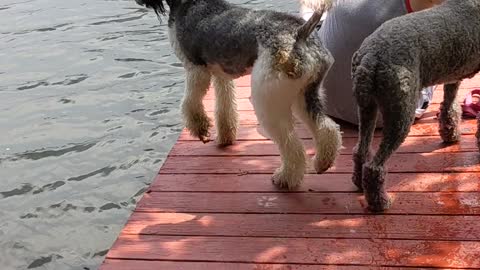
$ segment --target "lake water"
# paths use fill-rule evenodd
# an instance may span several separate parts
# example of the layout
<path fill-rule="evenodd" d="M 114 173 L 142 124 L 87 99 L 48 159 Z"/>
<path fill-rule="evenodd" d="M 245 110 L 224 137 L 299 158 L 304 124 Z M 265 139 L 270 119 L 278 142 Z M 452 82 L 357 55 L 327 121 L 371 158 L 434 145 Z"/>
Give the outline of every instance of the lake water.
<path fill-rule="evenodd" d="M 178 107 L 183 94 L 183 70 L 168 44 L 165 26 L 159 24 L 153 12 L 143 9 L 132 0 L 19 0 L 0 0 L 0 265 L 0 269 L 97 269 L 141 196 L 153 179 L 182 128 Z M 294 0 L 237 1 L 232 1 L 256 8 L 265 8 L 296 12 L 298 7 Z"/>

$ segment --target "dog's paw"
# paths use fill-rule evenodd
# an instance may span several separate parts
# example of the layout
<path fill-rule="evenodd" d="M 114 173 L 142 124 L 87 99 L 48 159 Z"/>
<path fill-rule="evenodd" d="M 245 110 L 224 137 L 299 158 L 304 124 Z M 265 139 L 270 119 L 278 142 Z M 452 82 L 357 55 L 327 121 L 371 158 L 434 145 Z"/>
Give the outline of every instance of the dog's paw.
<path fill-rule="evenodd" d="M 316 154 L 312 159 L 315 171 L 319 174 L 321 174 L 323 173 L 333 166 L 334 161 L 332 160 L 328 160 L 321 158 L 319 158 Z"/>
<path fill-rule="evenodd" d="M 367 200 L 369 210 L 373 212 L 381 212 L 387 209 L 391 206 L 392 202 L 389 196 L 385 190 L 386 172 L 383 166 L 374 166 L 370 164 L 363 165 L 362 178 L 362 184 L 365 196 L 366 202 Z"/>
<path fill-rule="evenodd" d="M 206 143 L 210 141 L 210 136 L 209 129 L 211 126 L 210 119 L 206 116 L 202 117 L 195 117 L 195 120 L 189 121 L 186 122 L 186 127 L 190 132 L 192 136 L 197 138 L 204 143 Z"/>
<path fill-rule="evenodd" d="M 303 179 L 303 171 L 302 174 L 286 173 L 286 171 L 281 168 L 278 168 L 275 172 L 272 177 L 272 182 L 277 186 L 282 189 L 285 189 L 292 190 L 298 187 L 301 183 Z"/>
<path fill-rule="evenodd" d="M 216 142 L 219 147 L 223 147 L 231 145 L 235 142 L 236 138 L 236 134 L 237 132 L 236 128 L 232 128 L 227 130 L 221 131 L 219 129 L 218 134 L 216 140 Z"/>
<path fill-rule="evenodd" d="M 360 169 L 360 171 L 354 170 L 353 174 L 352 175 L 352 183 L 357 187 L 358 191 L 363 191 L 362 180 L 362 173 Z"/>
<path fill-rule="evenodd" d="M 480 130 L 478 130 L 476 134 L 477 146 L 477 147 L 480 152 Z"/>
<path fill-rule="evenodd" d="M 477 130 L 475 134 L 475 138 L 476 136 L 478 150 L 480 151 L 480 112 L 477 116 Z"/>
<path fill-rule="evenodd" d="M 191 131 L 192 136 L 197 137 L 201 142 L 206 143 L 210 142 L 211 141 L 210 136 L 210 132 L 209 134 L 208 128 L 205 132 L 205 130 L 195 131 Z"/>
<path fill-rule="evenodd" d="M 458 127 L 457 126 L 453 126 L 445 127 L 447 126 L 442 126 L 439 130 L 440 135 L 444 143 L 449 143 L 447 144 L 459 142 L 458 141 L 460 140 L 460 131 Z"/>
<path fill-rule="evenodd" d="M 365 193 L 365 197 L 368 204 L 368 208 L 370 211 L 378 213 L 379 212 L 383 212 L 391 207 L 393 201 L 392 200 L 390 196 L 385 192 L 381 192 L 377 193 Z"/>

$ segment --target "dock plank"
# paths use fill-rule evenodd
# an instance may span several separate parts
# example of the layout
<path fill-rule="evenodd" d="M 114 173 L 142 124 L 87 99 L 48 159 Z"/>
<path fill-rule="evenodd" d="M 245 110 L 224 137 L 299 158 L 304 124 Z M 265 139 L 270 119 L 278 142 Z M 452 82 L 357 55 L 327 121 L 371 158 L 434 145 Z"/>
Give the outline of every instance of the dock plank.
<path fill-rule="evenodd" d="M 153 192 L 234 192 L 242 193 L 263 192 L 269 193 L 272 192 L 290 192 L 276 188 L 276 186 L 271 183 L 270 174 L 161 174 L 156 177 L 149 190 Z M 387 191 L 394 192 L 480 192 L 480 173 L 472 172 L 474 173 L 389 173 L 386 185 Z M 327 173 L 325 174 L 307 174 L 301 186 L 297 188 L 294 192 L 356 192 L 357 190 L 351 181 L 351 174 L 344 174 Z"/>
<path fill-rule="evenodd" d="M 480 216 L 420 216 L 398 215 L 329 215 L 307 214 L 290 215 L 284 214 L 241 214 L 175 213 L 146 213 L 138 212 L 133 215 L 123 231 L 124 235 L 157 235 L 180 236 L 188 234 L 190 236 L 217 236 L 240 237 L 271 237 L 298 238 L 369 239 L 373 238 L 380 239 L 405 239 L 454 241 L 476 241 L 480 236 Z"/>
<path fill-rule="evenodd" d="M 366 203 L 360 193 L 237 193 L 207 193 L 173 192 L 163 193 L 152 192 L 145 195 L 143 199 L 138 203 L 136 211 L 148 212 L 215 213 L 290 214 L 371 214 L 366 208 Z M 384 213 L 389 214 L 418 215 L 476 215 L 480 214 L 480 193 L 476 192 L 466 193 L 447 193 L 443 192 L 435 193 L 426 192 L 404 193 L 389 192 L 395 204 Z"/>
<path fill-rule="evenodd" d="M 480 258 L 478 254 L 480 242 L 458 241 L 440 241 L 365 239 L 323 239 L 301 238 L 272 238 L 220 237 L 161 236 L 151 235 L 124 235 L 119 237 L 116 243 L 109 253 L 110 259 L 118 259 L 125 258 L 149 260 L 207 261 L 218 262 L 267 263 L 324 264 L 359 265 L 387 266 L 456 267 L 465 267 L 480 268 Z"/>
<path fill-rule="evenodd" d="M 171 156 L 166 160 L 160 173 L 165 174 L 219 173 L 222 174 L 265 174 L 272 173 L 281 165 L 280 157 L 276 156 L 226 156 L 222 157 L 214 156 L 205 156 L 201 157 L 193 156 L 187 158 L 180 156 Z M 424 153 L 418 154 L 407 153 L 394 155 L 387 164 L 388 172 L 415 172 L 419 173 L 430 172 L 480 172 L 480 154 L 477 152 L 468 152 L 454 153 Z M 339 155 L 336 160 L 335 164 L 327 171 L 331 173 L 351 173 L 353 169 L 353 165 L 352 158 L 347 155 Z M 311 167 L 307 173 L 315 173 Z"/>
<path fill-rule="evenodd" d="M 101 270 L 150 270 L 154 269 L 169 270 L 214 270 L 280 270 L 284 269 L 293 270 L 374 270 L 376 269 L 387 270 L 400 269 L 393 267 L 355 266 L 337 265 L 317 265 L 282 264 L 238 263 L 204 262 L 167 261 L 153 261 L 131 260 L 120 260 L 108 259 L 100 269 Z"/>
<path fill-rule="evenodd" d="M 422 118 L 416 121 L 416 125 L 421 124 L 438 124 L 437 113 L 439 109 L 440 104 L 432 104 L 429 108 L 429 112 L 425 114 Z M 239 111 L 239 123 L 242 125 L 257 125 L 258 123 L 256 116 L 254 111 L 251 110 Z M 214 108 L 205 107 L 205 109 L 208 116 L 212 119 L 214 118 Z M 295 119 L 297 123 L 301 123 L 300 120 Z"/>
<path fill-rule="evenodd" d="M 441 142 L 438 131 L 438 125 L 437 121 L 432 119 L 433 120 L 426 120 L 420 123 L 414 124 L 410 130 L 409 137 L 432 136 L 438 136 L 438 142 Z M 263 140 L 267 139 L 263 132 L 256 122 L 250 122 L 250 124 L 240 124 L 237 135 L 237 140 Z M 477 129 L 475 120 L 471 119 L 466 119 L 461 122 L 460 129 L 462 135 L 474 135 Z M 303 139 L 308 139 L 312 138 L 310 131 L 305 128 L 302 124 L 297 124 L 295 129 L 299 137 Z M 357 132 L 356 128 L 349 127 L 347 128 L 342 128 L 342 138 L 357 138 Z M 191 140 L 198 141 L 198 138 L 192 137 L 187 130 L 183 130 L 179 137 L 179 141 Z M 214 139 L 216 135 L 216 130 L 214 126 L 210 130 L 212 135 L 212 139 Z M 375 137 L 381 136 L 381 131 L 377 130 L 375 133 Z"/>
<path fill-rule="evenodd" d="M 258 140 L 256 141 L 237 141 L 231 146 L 219 148 L 213 143 L 204 144 L 199 148 L 200 141 L 180 141 L 175 144 L 170 153 L 170 156 L 242 156 L 246 155 L 251 156 L 264 156 L 279 155 L 278 147 L 270 140 Z M 444 144 L 438 136 L 427 136 L 419 138 L 408 137 L 398 150 L 397 153 L 437 153 L 460 152 L 478 152 L 477 143 L 477 139 L 472 135 L 464 135 L 461 139 L 459 143 L 451 144 Z M 357 142 L 357 138 L 344 138 L 342 142 L 343 149 L 341 149 L 341 155 L 351 155 L 354 147 Z M 310 139 L 304 139 L 303 142 L 308 154 L 312 155 L 315 153 L 314 142 Z M 380 143 L 381 137 L 374 138 L 373 147 L 376 149 Z"/>

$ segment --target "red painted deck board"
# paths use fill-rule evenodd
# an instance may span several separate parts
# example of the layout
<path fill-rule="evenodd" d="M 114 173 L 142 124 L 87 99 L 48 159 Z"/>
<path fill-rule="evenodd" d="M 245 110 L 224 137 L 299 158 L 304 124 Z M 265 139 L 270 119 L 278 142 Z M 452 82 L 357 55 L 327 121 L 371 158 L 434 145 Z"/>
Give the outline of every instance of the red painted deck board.
<path fill-rule="evenodd" d="M 217 148 L 214 141 L 204 144 L 183 131 L 148 191 L 143 197 L 117 240 L 108 253 L 100 270 L 145 269 L 297 269 L 301 270 L 326 269 L 417 269 L 426 268 L 457 269 L 461 268 L 480 269 L 480 159 L 474 135 L 476 131 L 476 120 L 462 120 L 462 139 L 458 144 L 444 145 L 438 135 L 437 113 L 442 95 L 442 87 L 438 87 L 435 93 L 433 103 L 423 118 L 415 123 L 406 141 L 388 163 L 387 190 L 394 200 L 393 207 L 383 214 L 372 214 L 366 210 L 363 195 L 357 192 L 351 181 L 352 164 L 351 153 L 357 137 L 356 128 L 342 123 L 344 148 L 332 168 L 324 174 L 317 174 L 310 168 L 301 187 L 291 192 L 277 189 L 271 182 L 270 176 L 280 163 L 277 147 L 261 133 L 250 100 L 249 77 L 238 79 L 237 103 L 240 114 L 240 125 L 238 139 L 232 147 Z M 296 128 L 310 156 L 314 154 L 313 144 L 309 131 L 299 122 Z M 459 100 L 471 89 L 480 86 L 480 76 L 463 82 Z M 209 115 L 213 118 L 214 94 L 210 89 L 204 103 Z M 377 131 L 373 146 L 378 145 L 382 132 Z M 212 140 L 216 136 L 212 128 Z"/>
<path fill-rule="evenodd" d="M 418 120 L 416 124 L 422 124 L 426 125 L 431 124 L 437 124 L 437 120 L 436 113 L 438 110 L 440 106 L 439 104 L 433 104 L 428 107 L 431 111 L 425 114 L 422 119 Z M 239 123 L 242 125 L 256 125 L 258 124 L 256 116 L 253 110 L 246 110 L 239 113 Z M 208 116 L 213 119 L 214 115 L 214 107 L 211 108 L 205 107 Z M 297 121 L 295 122 L 299 123 L 301 122 Z"/>
<path fill-rule="evenodd" d="M 181 141 L 177 142 L 171 151 L 169 156 L 242 156 L 246 154 L 254 156 L 260 156 L 279 155 L 278 148 L 271 140 L 257 140 L 255 141 L 239 141 L 227 148 L 217 148 L 214 142 L 198 146 L 203 143 L 196 141 Z M 438 136 L 427 136 L 419 138 L 411 137 L 407 138 L 398 151 L 398 153 L 425 153 L 470 152 L 477 152 L 477 141 L 474 135 L 464 135 L 459 143 L 455 144 L 443 144 Z M 357 138 L 343 138 L 343 144 L 342 155 L 351 155 L 353 148 L 357 142 Z M 308 154 L 313 155 L 315 151 L 312 139 L 304 139 L 304 144 Z M 374 140 L 375 149 L 379 144 L 381 137 L 376 137 Z"/>
<path fill-rule="evenodd" d="M 289 191 L 277 189 L 271 182 L 268 175 L 264 174 L 201 174 L 159 174 L 151 186 L 149 191 L 160 192 L 235 192 L 241 193 L 262 192 L 268 193 L 271 192 L 287 192 Z M 389 173 L 389 179 L 386 184 L 388 191 L 395 192 L 480 192 L 480 174 L 475 173 Z M 294 192 L 356 192 L 356 188 L 351 184 L 351 174 L 342 174 L 327 173 L 323 174 L 312 174 L 306 175 L 303 184 Z"/>
<path fill-rule="evenodd" d="M 353 193 L 224 193 L 159 193 L 153 192 L 148 194 L 139 202 L 136 210 L 143 212 L 158 212 L 163 213 L 167 212 L 194 213 L 246 213 L 259 214 L 263 213 L 288 214 L 370 214 L 365 208 L 366 204 L 361 194 Z M 425 192 L 419 193 L 404 193 L 390 193 L 396 204 L 385 213 L 387 214 L 414 215 L 427 215 L 431 214 L 442 215 L 480 215 L 480 192 L 468 193 L 429 193 Z"/>
<path fill-rule="evenodd" d="M 317 265 L 282 264 L 236 263 L 202 262 L 166 261 L 150 261 L 128 260 L 123 260 L 107 259 L 101 269 L 104 270 L 150 270 L 154 269 L 169 270 L 211 270 L 215 269 L 220 270 L 280 270 L 284 269 L 289 270 L 373 270 L 377 269 L 386 270 L 398 269 L 400 268 L 388 267 L 358 266 L 334 265 Z"/>
<path fill-rule="evenodd" d="M 293 215 L 277 214 L 230 214 L 186 213 L 180 215 L 176 213 L 140 213 L 136 212 L 131 218 L 124 230 L 124 234 L 141 235 L 160 235 L 181 236 L 188 232 L 192 235 L 200 236 L 259 237 L 323 238 L 369 239 L 371 238 L 400 239 L 442 240 L 475 241 L 480 237 L 480 216 L 426 216 L 421 219 L 417 216 L 401 215 L 385 215 L 381 216 L 367 215 L 328 215 L 306 214 Z"/>
<path fill-rule="evenodd" d="M 438 125 L 436 120 L 432 119 L 423 121 L 412 126 L 409 135 L 410 137 L 429 136 L 439 136 L 438 131 Z M 240 125 L 237 135 L 237 141 L 254 140 L 265 140 L 266 138 L 259 126 L 252 122 L 251 124 L 245 125 Z M 476 131 L 476 125 L 475 120 L 466 119 L 461 124 L 461 131 L 462 135 L 474 135 Z M 302 125 L 296 125 L 296 131 L 299 137 L 305 139 L 310 139 L 312 134 Z M 348 128 L 342 128 L 343 138 L 357 138 L 357 130 L 350 127 Z M 190 136 L 187 130 L 183 130 L 179 137 L 179 141 L 198 141 L 198 139 Z M 213 140 L 215 137 L 216 131 L 214 127 L 211 130 Z M 381 131 L 377 129 L 376 136 L 381 136 Z M 437 142 L 438 143 L 442 142 L 439 138 Z"/>
<path fill-rule="evenodd" d="M 181 156 L 171 156 L 164 163 L 161 174 L 195 174 L 210 173 L 233 174 L 240 174 L 273 173 L 275 169 L 279 167 L 281 162 L 279 156 L 227 156 L 223 157 L 213 156 L 214 157 L 207 156 L 201 157 L 193 156 L 186 159 Z M 391 157 L 388 163 L 389 172 L 480 172 L 480 157 L 478 152 L 465 152 L 463 153 L 453 152 L 451 153 L 423 153 L 419 154 L 415 153 L 398 154 Z M 334 165 L 327 171 L 334 173 L 351 173 L 353 164 L 350 156 L 346 155 L 339 155 Z M 313 169 L 309 169 L 307 173 L 314 173 Z"/>
<path fill-rule="evenodd" d="M 480 267 L 480 257 L 478 253 L 480 242 L 452 241 L 393 240 L 377 239 L 326 239 L 304 238 L 276 238 L 218 237 L 135 235 L 121 235 L 117 241 L 117 248 L 112 249 L 109 253 L 109 258 L 116 259 L 127 258 L 149 260 L 161 259 L 166 260 L 260 263 L 327 264 L 365 265 L 382 266 L 417 266 L 426 267 L 430 266 L 443 267 Z"/>

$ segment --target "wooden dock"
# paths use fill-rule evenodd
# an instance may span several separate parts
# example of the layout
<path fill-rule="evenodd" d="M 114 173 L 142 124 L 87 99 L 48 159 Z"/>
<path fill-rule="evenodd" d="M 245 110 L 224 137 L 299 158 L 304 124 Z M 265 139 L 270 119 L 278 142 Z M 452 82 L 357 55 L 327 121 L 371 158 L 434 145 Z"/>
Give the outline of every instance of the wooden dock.
<path fill-rule="evenodd" d="M 442 145 L 438 135 L 436 114 L 442 97 L 442 90 L 439 86 L 435 92 L 434 103 L 424 117 L 414 125 L 407 140 L 389 162 L 388 190 L 395 201 L 393 207 L 383 215 L 373 215 L 366 210 L 363 196 L 357 192 L 351 182 L 352 164 L 351 158 L 352 148 L 356 141 L 356 130 L 351 127 L 343 127 L 344 148 L 334 167 L 325 174 L 316 176 L 311 168 L 300 189 L 294 192 L 279 191 L 271 184 L 270 176 L 281 161 L 276 146 L 260 134 L 250 101 L 249 77 L 237 80 L 237 95 L 241 126 L 236 144 L 226 149 L 218 149 L 214 143 L 203 144 L 183 131 L 157 176 L 107 255 L 100 270 L 193 269 L 321 269 L 460 268 L 480 268 L 480 159 L 474 135 L 476 128 L 474 120 L 464 120 L 462 124 L 463 137 L 458 145 Z M 460 99 L 475 86 L 480 87 L 480 76 L 463 83 Z M 300 124 L 297 129 L 308 148 L 309 155 L 313 153 L 311 136 Z M 204 104 L 212 116 L 214 91 L 210 91 Z M 379 132 L 375 139 L 378 144 Z"/>

